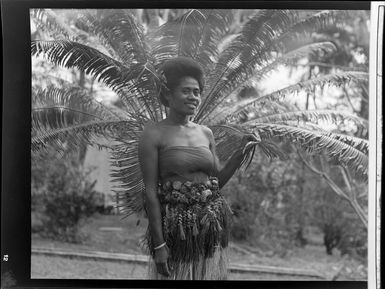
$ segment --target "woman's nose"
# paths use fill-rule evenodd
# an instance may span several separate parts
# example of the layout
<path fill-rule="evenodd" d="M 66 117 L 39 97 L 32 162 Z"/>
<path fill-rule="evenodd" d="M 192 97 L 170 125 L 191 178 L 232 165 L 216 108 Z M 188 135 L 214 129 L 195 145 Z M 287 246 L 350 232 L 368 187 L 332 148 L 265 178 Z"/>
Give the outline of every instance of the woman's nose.
<path fill-rule="evenodd" d="M 197 100 L 199 101 L 200 99 L 200 95 L 198 94 L 193 93 L 195 92 L 191 92 L 188 94 L 188 98 L 192 100 Z"/>

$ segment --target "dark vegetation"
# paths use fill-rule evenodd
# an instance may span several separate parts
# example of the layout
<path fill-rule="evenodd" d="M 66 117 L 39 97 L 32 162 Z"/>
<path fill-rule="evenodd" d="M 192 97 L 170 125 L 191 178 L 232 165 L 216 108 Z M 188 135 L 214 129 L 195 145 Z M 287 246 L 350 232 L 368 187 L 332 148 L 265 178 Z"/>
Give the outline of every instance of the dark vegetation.
<path fill-rule="evenodd" d="M 234 220 L 231 233 L 234 240 L 246 241 L 262 250 L 271 251 L 283 257 L 294 248 L 304 247 L 313 241 L 307 239 L 309 230 L 315 228 L 323 234 L 323 244 L 326 254 L 346 254 L 359 258 L 362 262 L 366 262 L 367 238 L 366 228 L 360 222 L 348 204 L 334 193 L 321 179 L 307 171 L 303 176 L 298 176 L 297 172 L 301 167 L 301 162 L 294 157 L 283 165 L 282 161 L 270 161 L 264 157 L 258 157 L 252 164 L 248 171 L 238 173 L 223 189 L 224 194 L 229 198 L 234 214 Z"/>
<path fill-rule="evenodd" d="M 32 160 L 32 178 L 31 182 L 32 192 L 31 204 L 32 216 L 32 233 L 37 233 L 44 237 L 71 242 L 80 242 L 85 236 L 80 235 L 78 230 L 81 223 L 104 207 L 102 196 L 94 190 L 95 181 L 91 182 L 87 177 L 87 174 L 75 158 L 57 159 L 55 151 L 50 151 L 45 157 L 38 160 Z"/>

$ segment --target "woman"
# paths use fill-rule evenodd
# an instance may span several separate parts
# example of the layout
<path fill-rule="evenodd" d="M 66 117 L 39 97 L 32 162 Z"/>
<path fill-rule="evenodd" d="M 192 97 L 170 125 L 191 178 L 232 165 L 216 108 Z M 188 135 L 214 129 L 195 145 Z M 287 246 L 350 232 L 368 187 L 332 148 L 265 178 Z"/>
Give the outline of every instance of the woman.
<path fill-rule="evenodd" d="M 243 150 L 247 143 L 256 139 L 251 135 L 244 136 L 240 147 L 221 169 L 216 154 L 213 133 L 208 127 L 194 123 L 190 119 L 196 112 L 201 100 L 201 95 L 204 86 L 203 71 L 197 63 L 187 58 L 179 57 L 166 62 L 162 68 L 166 81 L 167 87 L 161 96 L 162 103 L 169 108 L 169 116 L 158 123 L 150 123 L 146 125 L 139 142 L 139 156 L 145 189 L 145 205 L 149 221 L 149 229 L 147 233 L 147 245 L 154 261 L 152 279 L 227 279 L 226 255 L 229 227 L 228 223 L 231 212 L 219 191 L 239 166 L 243 158 Z"/>

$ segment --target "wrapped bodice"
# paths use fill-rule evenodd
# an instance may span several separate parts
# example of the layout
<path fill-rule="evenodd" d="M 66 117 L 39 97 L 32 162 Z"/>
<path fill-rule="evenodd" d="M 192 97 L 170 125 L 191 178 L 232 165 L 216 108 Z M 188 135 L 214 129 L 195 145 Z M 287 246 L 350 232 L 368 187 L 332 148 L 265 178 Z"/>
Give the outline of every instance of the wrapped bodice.
<path fill-rule="evenodd" d="M 173 176 L 179 176 L 186 180 L 191 180 L 191 176 L 195 173 L 202 174 L 202 173 L 206 176 L 212 176 L 216 174 L 216 169 L 214 156 L 209 148 L 205 146 L 171 146 L 159 150 L 159 172 L 161 181 Z"/>

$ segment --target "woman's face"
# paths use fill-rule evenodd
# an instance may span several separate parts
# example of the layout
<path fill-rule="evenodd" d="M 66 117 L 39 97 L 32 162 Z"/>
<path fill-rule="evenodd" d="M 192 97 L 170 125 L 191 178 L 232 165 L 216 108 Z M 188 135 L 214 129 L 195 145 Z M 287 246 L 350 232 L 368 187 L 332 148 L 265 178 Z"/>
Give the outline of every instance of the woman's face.
<path fill-rule="evenodd" d="M 186 76 L 180 79 L 179 85 L 172 90 L 166 97 L 169 103 L 169 107 L 179 113 L 187 115 L 191 115 L 195 114 L 199 105 L 201 100 L 200 89 L 198 81 L 194 77 Z"/>

